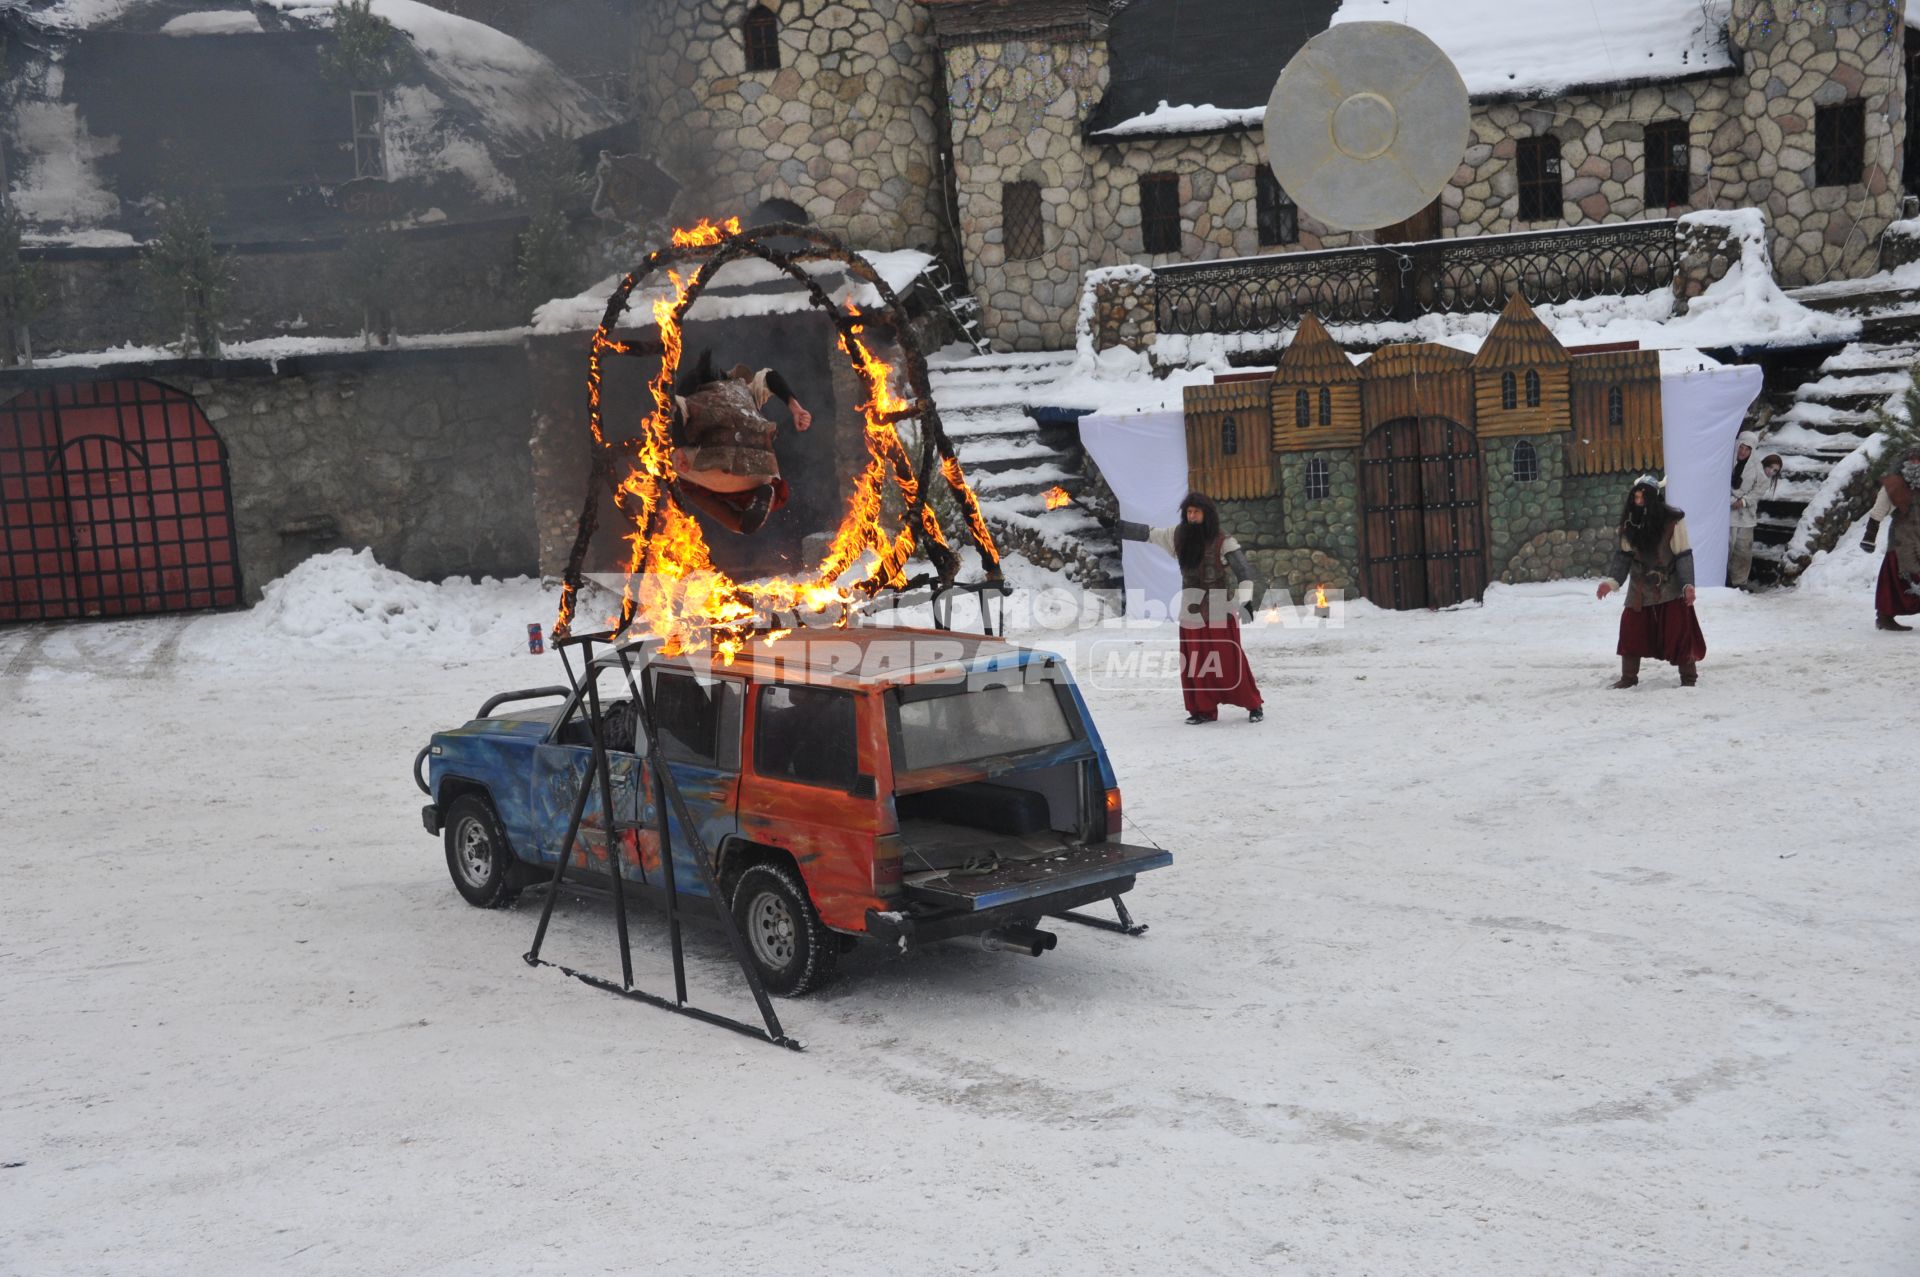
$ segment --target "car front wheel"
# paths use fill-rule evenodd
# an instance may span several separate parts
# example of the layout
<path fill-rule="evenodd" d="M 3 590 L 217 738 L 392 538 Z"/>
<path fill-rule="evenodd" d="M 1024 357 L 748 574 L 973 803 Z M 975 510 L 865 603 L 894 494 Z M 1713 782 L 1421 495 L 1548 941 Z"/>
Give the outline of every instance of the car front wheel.
<path fill-rule="evenodd" d="M 837 937 L 822 923 L 797 872 L 786 864 L 761 862 L 749 866 L 740 877 L 733 894 L 732 909 L 749 954 L 770 993 L 795 997 L 819 986 L 832 975 L 838 952 Z"/>
<path fill-rule="evenodd" d="M 469 794 L 458 798 L 449 807 L 444 834 L 447 864 L 456 889 L 472 905 L 483 908 L 499 908 L 511 903 L 518 893 L 508 878 L 513 857 L 490 801 L 483 797 Z"/>

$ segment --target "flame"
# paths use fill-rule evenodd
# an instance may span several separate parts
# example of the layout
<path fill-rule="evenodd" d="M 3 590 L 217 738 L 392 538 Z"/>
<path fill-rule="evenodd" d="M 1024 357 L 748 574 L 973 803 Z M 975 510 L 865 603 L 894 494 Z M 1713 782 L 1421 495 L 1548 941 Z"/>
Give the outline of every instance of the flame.
<path fill-rule="evenodd" d="M 703 217 L 696 225 L 690 228 L 677 228 L 672 231 L 671 240 L 674 247 L 705 247 L 718 245 L 725 236 L 739 234 L 742 228 L 739 217 L 732 217 L 718 225 Z"/>
<path fill-rule="evenodd" d="M 1045 509 L 1049 511 L 1061 508 L 1070 503 L 1072 498 L 1065 488 L 1056 485 L 1042 493 L 1045 504 Z"/>
<path fill-rule="evenodd" d="M 1316 585 L 1315 590 L 1315 604 L 1316 608 L 1324 608 L 1328 607 L 1328 599 L 1323 585 Z"/>
<path fill-rule="evenodd" d="M 904 510 L 920 499 L 920 484 L 896 423 L 921 415 L 925 406 L 902 398 L 894 388 L 894 369 L 861 341 L 864 323 L 851 323 L 839 342 L 866 384 L 866 400 L 860 404 L 869 458 L 855 482 L 845 517 L 814 575 L 739 583 L 713 565 L 701 526 L 673 498 L 673 387 L 684 345 L 681 325 L 691 292 L 710 270 L 710 262 L 690 276 L 668 270 L 673 295 L 656 298 L 651 307 L 663 350 L 660 372 L 650 385 L 653 408 L 637 440 L 612 446 L 628 456 L 629 468 L 616 487 L 616 505 L 631 522 L 621 615 L 613 626 L 623 630 L 630 621 L 662 641 L 667 655 L 706 645 L 729 666 L 756 632 L 771 643 L 792 629 L 763 630 L 768 614 L 827 618 L 837 627 L 848 624 L 862 603 L 880 589 L 905 585 L 906 567 L 921 536 L 944 547 L 948 540 L 931 505 L 921 501 L 917 528 L 888 512 L 888 490 L 899 492 Z M 604 331 L 596 332 L 589 360 L 589 395 L 596 445 L 606 446 L 598 426 L 602 356 L 627 349 Z M 956 459 L 942 458 L 942 476 L 964 499 L 975 541 L 991 551 L 992 539 Z M 711 247 L 741 230 L 737 217 L 717 227 L 709 221 L 672 233 L 676 247 Z M 558 632 L 573 618 L 572 597 L 563 596 Z M 857 322 L 863 313 L 849 301 L 847 312 Z"/>

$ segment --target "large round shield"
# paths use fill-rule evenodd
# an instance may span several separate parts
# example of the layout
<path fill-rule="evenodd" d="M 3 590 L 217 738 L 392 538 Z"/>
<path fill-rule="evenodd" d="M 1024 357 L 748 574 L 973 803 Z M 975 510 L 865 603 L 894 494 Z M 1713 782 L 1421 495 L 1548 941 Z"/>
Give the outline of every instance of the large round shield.
<path fill-rule="evenodd" d="M 1409 26 L 1386 22 L 1356 22 L 1333 26 L 1307 43 L 1286 66 L 1271 95 L 1265 118 L 1265 139 L 1274 176 L 1301 210 L 1330 227 L 1366 231 L 1401 221 L 1420 211 L 1447 185 L 1462 161 L 1470 131 L 1468 90 L 1450 59 L 1431 39 Z"/>

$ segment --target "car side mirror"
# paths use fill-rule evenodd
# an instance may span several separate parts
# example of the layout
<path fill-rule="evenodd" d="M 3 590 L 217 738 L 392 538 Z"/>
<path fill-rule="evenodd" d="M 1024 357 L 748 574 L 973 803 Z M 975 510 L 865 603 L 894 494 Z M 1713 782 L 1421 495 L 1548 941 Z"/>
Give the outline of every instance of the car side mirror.
<path fill-rule="evenodd" d="M 854 797 L 864 799 L 873 799 L 876 795 L 876 784 L 874 776 L 867 774 L 860 774 L 855 777 L 851 793 Z"/>

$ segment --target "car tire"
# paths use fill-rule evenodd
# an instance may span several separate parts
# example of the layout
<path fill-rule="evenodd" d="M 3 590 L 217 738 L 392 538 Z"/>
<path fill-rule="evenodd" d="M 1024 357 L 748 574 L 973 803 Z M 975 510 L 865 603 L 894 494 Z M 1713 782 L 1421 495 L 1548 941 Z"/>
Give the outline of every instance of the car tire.
<path fill-rule="evenodd" d="M 748 866 L 741 874 L 733 893 L 732 910 L 748 954 L 769 993 L 784 996 L 798 996 L 822 985 L 832 975 L 839 951 L 838 936 L 823 924 L 797 872 L 785 863 L 759 862 Z"/>
<path fill-rule="evenodd" d="M 519 893 L 511 872 L 514 858 L 491 802 L 484 796 L 469 794 L 457 798 L 448 809 L 444 832 L 447 865 L 456 889 L 467 902 L 479 908 L 501 908 L 511 903 Z"/>

